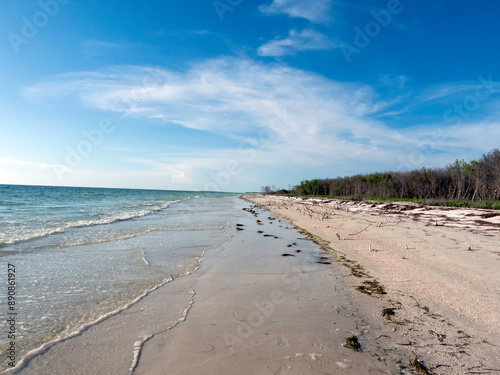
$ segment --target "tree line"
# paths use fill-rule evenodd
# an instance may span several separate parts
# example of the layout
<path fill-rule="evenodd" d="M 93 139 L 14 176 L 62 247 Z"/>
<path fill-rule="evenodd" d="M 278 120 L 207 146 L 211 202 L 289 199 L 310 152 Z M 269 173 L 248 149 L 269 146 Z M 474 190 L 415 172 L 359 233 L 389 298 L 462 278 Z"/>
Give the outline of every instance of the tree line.
<path fill-rule="evenodd" d="M 305 180 L 295 187 L 292 192 L 299 195 L 325 195 L 335 197 L 380 197 L 410 199 L 478 200 L 500 200 L 500 150 L 495 149 L 476 160 L 468 163 L 463 160 L 458 161 L 443 168 L 425 168 L 404 172 L 395 172 L 375 173 L 333 178 Z"/>

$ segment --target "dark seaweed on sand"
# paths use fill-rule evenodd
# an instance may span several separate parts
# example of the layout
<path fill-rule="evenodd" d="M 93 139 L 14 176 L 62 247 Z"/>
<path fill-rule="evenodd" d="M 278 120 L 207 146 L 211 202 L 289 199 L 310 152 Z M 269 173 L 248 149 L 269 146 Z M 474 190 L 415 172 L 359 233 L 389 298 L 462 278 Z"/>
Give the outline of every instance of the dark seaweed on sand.
<path fill-rule="evenodd" d="M 410 363 L 410 365 L 411 367 L 416 370 L 417 373 L 421 375 L 432 375 L 432 372 L 420 361 L 419 361 L 417 357 Z"/>
<path fill-rule="evenodd" d="M 352 336 L 348 338 L 347 338 L 344 345 L 347 348 L 349 348 L 355 351 L 360 352 L 362 351 L 362 347 L 361 344 L 360 344 L 357 336 Z"/>
<path fill-rule="evenodd" d="M 382 316 L 386 317 L 387 319 L 393 323 L 398 324 L 404 324 L 394 319 L 395 313 L 395 308 L 386 308 L 382 310 Z"/>
<path fill-rule="evenodd" d="M 357 287 L 357 290 L 363 293 L 370 295 L 376 294 L 380 295 L 384 295 L 387 294 L 384 289 L 382 285 L 376 280 L 371 280 L 373 281 L 364 281 L 363 284 Z"/>

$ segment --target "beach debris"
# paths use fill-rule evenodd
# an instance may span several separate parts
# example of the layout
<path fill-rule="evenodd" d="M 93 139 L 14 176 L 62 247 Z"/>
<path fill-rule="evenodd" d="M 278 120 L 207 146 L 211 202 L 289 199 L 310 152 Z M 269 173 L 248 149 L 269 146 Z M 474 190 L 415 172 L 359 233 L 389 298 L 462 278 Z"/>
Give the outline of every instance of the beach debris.
<path fill-rule="evenodd" d="M 429 330 L 429 333 L 432 334 L 436 335 L 439 341 L 442 342 L 443 342 L 446 337 L 447 337 L 446 334 L 441 334 L 437 332 L 436 332 L 433 330 Z"/>
<path fill-rule="evenodd" d="M 394 319 L 395 313 L 395 308 L 386 308 L 382 310 L 382 316 L 387 318 L 387 319 L 393 323 L 398 324 L 404 324 Z"/>
<path fill-rule="evenodd" d="M 252 214 L 256 217 L 258 216 L 258 213 L 254 210 L 251 208 L 242 208 L 242 210 L 244 210 Z"/>
<path fill-rule="evenodd" d="M 336 361 L 337 366 L 338 366 L 343 369 L 347 369 L 351 367 L 351 366 L 344 362 L 339 362 L 341 361 L 337 362 Z"/>
<path fill-rule="evenodd" d="M 241 224 L 239 224 L 239 223 L 235 225 L 238 227 L 242 227 L 245 225 Z"/>
<path fill-rule="evenodd" d="M 472 251 L 472 249 L 470 245 L 469 245 L 467 250 L 470 251 Z"/>
<path fill-rule="evenodd" d="M 415 358 L 410 364 L 411 367 L 415 369 L 418 374 L 423 375 L 432 375 L 432 374 L 429 370 L 425 365 L 425 364 L 418 359 L 418 357 L 415 357 Z"/>
<path fill-rule="evenodd" d="M 244 230 L 244 229 L 240 227 L 236 227 L 236 230 L 240 230 L 240 231 Z"/>
<path fill-rule="evenodd" d="M 292 245 L 290 244 L 288 244 L 287 247 L 292 247 Z"/>
<path fill-rule="evenodd" d="M 339 240 L 341 240 L 341 238 L 339 234 L 337 232 L 336 235 Z"/>
<path fill-rule="evenodd" d="M 320 356 L 321 358 L 322 354 L 314 353 L 310 353 L 309 355 L 313 361 L 317 361 L 319 358 Z"/>
<path fill-rule="evenodd" d="M 347 348 L 349 348 L 355 351 L 360 352 L 362 351 L 362 347 L 360 343 L 359 342 L 358 337 L 354 335 L 346 339 L 346 340 L 343 346 Z"/>
<path fill-rule="evenodd" d="M 260 230 L 257 231 L 258 234 L 262 234 L 264 232 Z"/>
<path fill-rule="evenodd" d="M 322 256 L 320 257 L 319 257 L 317 262 L 315 263 L 324 264 L 331 264 L 330 259 L 330 258 Z"/>
<path fill-rule="evenodd" d="M 365 281 L 364 280 L 363 285 L 358 286 L 356 289 L 360 292 L 370 295 L 376 294 L 380 295 L 384 295 L 387 294 L 382 285 L 376 280 L 372 280 L 370 281 Z"/>
<path fill-rule="evenodd" d="M 420 303 L 415 297 L 411 296 L 409 297 L 411 298 L 417 303 L 417 307 L 424 310 L 427 314 L 428 312 L 429 314 L 430 310 L 427 306 L 422 306 Z"/>
<path fill-rule="evenodd" d="M 343 265 L 351 270 L 351 274 L 352 276 L 360 278 L 365 277 L 370 277 L 364 272 L 364 268 L 360 265 L 348 259 L 343 256 L 342 255 L 339 259 L 341 260 Z"/>
<path fill-rule="evenodd" d="M 280 256 L 287 257 L 294 257 L 295 255 L 287 253 L 284 253 Z"/>
<path fill-rule="evenodd" d="M 303 353 L 297 353 L 296 352 L 295 357 L 302 357 L 306 355 Z"/>
<path fill-rule="evenodd" d="M 358 234 L 362 232 L 367 229 L 367 228 L 371 226 L 371 224 L 370 224 L 358 232 L 350 234 L 348 234 L 345 236 L 344 236 L 343 240 L 344 240 L 349 236 L 353 236 Z"/>
<path fill-rule="evenodd" d="M 278 237 L 274 235 L 273 238 L 278 239 L 280 237 Z"/>
<path fill-rule="evenodd" d="M 294 251 L 297 253 L 300 253 L 301 251 L 302 250 L 298 249 Z"/>
<path fill-rule="evenodd" d="M 269 234 L 264 234 L 264 237 L 273 237 L 273 235 Z"/>

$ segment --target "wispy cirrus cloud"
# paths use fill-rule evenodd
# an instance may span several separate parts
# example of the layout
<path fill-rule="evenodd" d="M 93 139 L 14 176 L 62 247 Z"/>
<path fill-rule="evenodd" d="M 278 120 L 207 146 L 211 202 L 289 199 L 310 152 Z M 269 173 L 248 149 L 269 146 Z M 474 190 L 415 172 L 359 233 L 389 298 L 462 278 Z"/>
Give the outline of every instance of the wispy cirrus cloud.
<path fill-rule="evenodd" d="M 267 15 L 286 14 L 290 17 L 295 18 L 303 18 L 315 23 L 324 23 L 330 21 L 329 12 L 332 4 L 332 0 L 317 0 L 313 1 L 293 0 L 274 0 L 270 5 L 262 5 L 258 8 L 262 13 Z"/>
<path fill-rule="evenodd" d="M 130 119 L 139 119 L 140 126 L 149 123 L 162 123 L 166 126 L 179 126 L 220 135 L 232 141 L 229 147 L 188 150 L 181 155 L 155 157 L 152 176 L 168 172 L 174 182 L 191 181 L 207 181 L 200 176 L 211 171 L 224 170 L 227 160 L 236 160 L 245 165 L 245 173 L 236 179 L 262 179 L 262 167 L 274 167 L 290 175 L 307 173 L 307 169 L 330 171 L 331 175 L 357 173 L 359 164 L 368 170 L 398 169 L 397 160 L 419 146 L 419 141 L 439 127 L 448 135 L 435 140 L 432 151 L 438 156 L 426 160 L 426 164 L 440 165 L 448 158 L 466 149 L 482 149 L 483 145 L 476 142 L 470 143 L 471 130 L 477 125 L 465 125 L 451 134 L 446 124 L 440 123 L 441 118 L 413 127 L 377 121 L 404 104 L 393 98 L 381 98 L 374 88 L 367 85 L 334 81 L 319 75 L 279 64 L 264 64 L 249 59 L 231 58 L 220 58 L 193 64 L 183 71 L 128 66 L 114 67 L 97 72 L 77 72 L 48 78 L 26 89 L 23 94 L 32 99 L 43 97 L 49 100 L 63 96 L 72 96 L 89 108 L 118 113 L 126 112 Z M 494 140 L 500 135 L 497 124 L 491 121 L 488 126 Z M 254 156 L 250 159 L 241 151 L 252 147 Z M 179 140 L 187 146 L 190 140 Z"/>
<path fill-rule="evenodd" d="M 258 54 L 261 56 L 271 56 L 276 57 L 294 54 L 298 51 L 315 50 L 321 50 L 334 48 L 335 44 L 322 34 L 312 29 L 308 28 L 301 31 L 291 30 L 286 38 L 276 38 L 264 44 L 258 48 Z"/>

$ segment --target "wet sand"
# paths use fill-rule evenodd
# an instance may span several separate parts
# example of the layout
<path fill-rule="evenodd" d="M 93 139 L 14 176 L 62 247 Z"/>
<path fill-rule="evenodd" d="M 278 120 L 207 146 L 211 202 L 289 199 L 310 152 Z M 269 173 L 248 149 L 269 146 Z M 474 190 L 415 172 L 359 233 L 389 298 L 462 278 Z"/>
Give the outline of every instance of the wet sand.
<path fill-rule="evenodd" d="M 207 254 L 202 268 L 195 276 L 179 281 L 188 283 L 196 293 L 193 305 L 185 322 L 174 329 L 155 336 L 145 344 L 135 375 L 175 374 L 334 374 L 399 373 L 399 366 L 396 362 L 405 356 L 398 350 L 387 350 L 375 340 L 381 331 L 364 313 L 342 280 L 343 269 L 339 265 L 320 264 L 321 249 L 285 223 L 269 219 L 269 212 L 258 209 L 258 216 L 245 212 L 238 222 L 241 226 L 230 243 Z M 363 347 L 360 353 L 344 347 L 345 339 L 356 334 Z"/>

